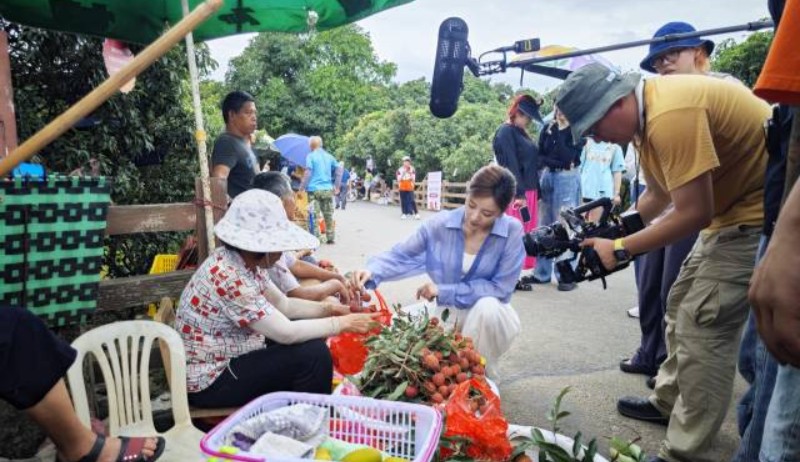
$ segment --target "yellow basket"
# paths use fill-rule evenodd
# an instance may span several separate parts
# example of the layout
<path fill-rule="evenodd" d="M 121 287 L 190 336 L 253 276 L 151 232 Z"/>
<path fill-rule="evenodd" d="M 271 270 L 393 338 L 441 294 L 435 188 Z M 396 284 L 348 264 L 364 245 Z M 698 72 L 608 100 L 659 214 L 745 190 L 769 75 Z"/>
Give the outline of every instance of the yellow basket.
<path fill-rule="evenodd" d="M 154 259 L 148 274 L 160 274 L 175 271 L 178 263 L 178 255 L 174 254 L 157 254 Z M 153 319 L 157 311 L 157 306 L 154 304 L 148 304 L 148 316 Z"/>
<path fill-rule="evenodd" d="M 149 274 L 160 274 L 175 271 L 178 263 L 178 255 L 174 254 L 160 254 L 156 255 L 149 271 Z"/>

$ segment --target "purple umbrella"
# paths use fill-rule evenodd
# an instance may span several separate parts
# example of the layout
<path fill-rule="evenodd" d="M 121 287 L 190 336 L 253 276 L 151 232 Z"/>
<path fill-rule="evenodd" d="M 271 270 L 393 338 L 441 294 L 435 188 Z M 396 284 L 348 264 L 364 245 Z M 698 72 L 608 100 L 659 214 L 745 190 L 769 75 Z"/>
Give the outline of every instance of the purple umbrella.
<path fill-rule="evenodd" d="M 274 146 L 278 149 L 282 156 L 289 161 L 297 165 L 305 167 L 306 163 L 306 157 L 311 151 L 309 143 L 310 138 L 307 136 L 291 133 L 280 136 L 273 142 Z"/>

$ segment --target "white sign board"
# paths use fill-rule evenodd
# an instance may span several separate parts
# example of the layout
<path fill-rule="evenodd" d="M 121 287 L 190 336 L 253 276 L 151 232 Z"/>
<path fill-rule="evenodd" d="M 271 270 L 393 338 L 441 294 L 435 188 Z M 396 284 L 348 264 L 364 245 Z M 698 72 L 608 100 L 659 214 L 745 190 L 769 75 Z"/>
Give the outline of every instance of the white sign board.
<path fill-rule="evenodd" d="M 442 174 L 441 170 L 436 172 L 429 172 L 427 178 L 427 209 L 439 211 L 441 208 L 442 180 Z"/>

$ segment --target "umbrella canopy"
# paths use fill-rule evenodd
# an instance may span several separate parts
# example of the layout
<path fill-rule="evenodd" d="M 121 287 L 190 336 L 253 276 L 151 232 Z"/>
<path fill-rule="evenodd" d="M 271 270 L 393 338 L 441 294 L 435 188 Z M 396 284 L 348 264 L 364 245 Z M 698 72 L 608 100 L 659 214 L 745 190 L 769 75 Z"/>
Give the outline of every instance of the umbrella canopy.
<path fill-rule="evenodd" d="M 135 43 L 149 43 L 161 35 L 167 25 L 177 23 L 183 16 L 180 0 L 0 0 L 0 15 L 10 21 L 41 28 L 107 37 Z M 312 27 L 317 30 L 326 30 L 361 19 L 385 9 L 407 3 L 414 0 L 375 0 L 359 1 L 337 0 L 226 0 L 218 12 L 194 31 L 195 39 L 200 41 L 247 32 L 276 31 L 289 32 L 306 32 Z M 194 9 L 203 0 L 189 0 L 190 9 Z"/>
<path fill-rule="evenodd" d="M 310 138 L 306 136 L 290 133 L 281 136 L 272 143 L 279 151 L 284 158 L 297 165 L 305 167 L 306 163 L 306 158 L 311 151 L 309 144 Z"/>
<path fill-rule="evenodd" d="M 590 63 L 597 62 L 611 69 L 619 70 L 617 66 L 602 56 L 596 54 L 558 58 L 557 56 L 563 54 L 573 52 L 578 50 L 578 48 L 558 45 L 548 45 L 535 52 L 522 53 L 515 55 L 511 62 L 520 64 L 525 69 L 537 73 L 564 79 L 572 72 Z M 536 58 L 537 62 L 530 64 L 526 64 L 525 62 Z M 551 60 L 538 61 L 550 57 L 556 58 Z M 551 68 L 553 72 L 548 72 L 547 68 Z"/>

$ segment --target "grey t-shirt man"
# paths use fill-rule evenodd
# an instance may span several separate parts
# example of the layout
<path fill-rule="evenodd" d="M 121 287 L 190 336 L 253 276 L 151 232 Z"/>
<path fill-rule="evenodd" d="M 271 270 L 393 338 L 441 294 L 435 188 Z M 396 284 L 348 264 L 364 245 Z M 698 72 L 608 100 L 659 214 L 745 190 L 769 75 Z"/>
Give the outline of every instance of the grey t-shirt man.
<path fill-rule="evenodd" d="M 242 138 L 226 133 L 222 133 L 217 139 L 214 145 L 212 156 L 212 166 L 217 165 L 225 165 L 230 169 L 227 180 L 227 190 L 229 198 L 234 198 L 239 194 L 251 188 L 253 178 L 258 172 L 258 163 L 256 157 L 248 143 Z"/>

